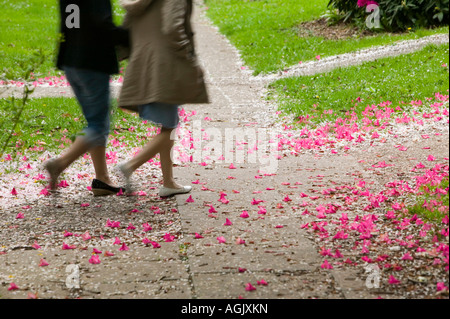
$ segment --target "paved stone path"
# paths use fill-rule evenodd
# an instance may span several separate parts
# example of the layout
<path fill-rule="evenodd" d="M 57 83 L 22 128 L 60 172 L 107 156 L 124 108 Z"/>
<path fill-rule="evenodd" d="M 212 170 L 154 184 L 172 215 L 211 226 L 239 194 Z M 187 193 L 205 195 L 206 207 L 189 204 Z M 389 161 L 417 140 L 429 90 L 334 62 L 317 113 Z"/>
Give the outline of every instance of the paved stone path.
<path fill-rule="evenodd" d="M 18 247 L 0 258 L 0 298 L 26 298 L 26 293 L 38 291 L 41 298 L 81 297 L 86 298 L 179 298 L 188 299 L 229 298 L 234 299 L 240 296 L 248 298 L 375 298 L 384 293 L 367 289 L 362 274 L 356 270 L 334 269 L 330 271 L 321 269 L 323 261 L 314 242 L 298 226 L 306 221 L 299 213 L 285 212 L 278 205 L 286 195 L 292 194 L 293 189 L 281 182 L 301 183 L 294 193 L 306 192 L 317 187 L 311 177 L 322 174 L 325 184 L 352 182 L 353 178 L 348 172 L 359 172 L 361 177 L 369 177 L 370 173 L 355 155 L 329 158 L 306 154 L 300 158 L 288 157 L 277 163 L 276 175 L 256 179 L 262 163 L 233 160 L 237 170 L 230 170 L 230 162 L 218 161 L 205 167 L 196 164 L 177 168 L 175 173 L 181 183 L 189 184 L 198 179 L 199 183 L 190 195 L 195 202 L 187 203 L 188 195 L 180 196 L 167 205 L 176 205 L 178 212 L 173 218 L 179 225 L 180 236 L 176 242 L 162 243 L 161 249 L 152 249 L 136 246 L 117 256 L 102 259 L 101 266 L 88 263 L 91 250 L 62 251 L 59 247 L 48 247 L 43 254 L 52 267 L 35 269 L 40 258 L 37 252 L 26 247 Z M 241 62 L 235 49 L 217 31 L 204 16 L 204 8 L 198 5 L 194 21 L 199 52 L 209 86 L 212 103 L 206 106 L 187 106 L 185 110 L 198 112 L 188 126 L 197 133 L 200 128 L 226 136 L 227 130 L 238 134 L 247 132 L 265 133 L 274 127 L 276 107 L 263 99 L 265 84 L 240 69 Z M 81 279 L 81 289 L 67 289 L 68 275 L 75 273 L 66 267 L 72 264 L 79 266 Z M 71 96 L 70 89 L 48 89 L 35 94 L 50 96 Z M 257 197 L 270 213 L 261 218 L 251 201 Z M 13 279 L 24 284 L 22 289 L 12 293 L 7 292 L 7 284 Z M 220 192 L 226 193 L 230 204 L 219 203 Z M 250 292 L 245 290 L 246 283 L 251 283 L 258 288 Z M 248 210 L 250 218 L 240 218 L 238 214 Z M 257 286 L 256 282 L 263 278 L 269 286 Z M 233 226 L 224 226 L 226 217 L 233 221 Z M 226 244 L 218 244 L 216 238 L 224 236 Z M 322 71 L 329 68 L 330 64 L 323 63 L 324 68 L 310 67 Z M 392 155 L 380 149 L 378 153 L 387 158 Z M 211 216 L 209 209 L 211 204 L 218 211 Z M 194 233 L 203 234 L 204 238 L 195 240 Z M 245 245 L 234 244 L 239 238 L 245 241 Z M 10 95 L 14 89 L 10 89 L 2 95 Z M 442 153 L 448 152 L 448 147 L 443 147 Z M 340 59 L 336 58 L 337 63 L 333 67 L 340 65 Z M 438 140 L 427 142 L 440 144 Z M 121 213 L 110 215 L 112 219 Z M 132 208 L 132 203 L 125 204 Z M 296 75 L 297 71 L 288 74 Z"/>

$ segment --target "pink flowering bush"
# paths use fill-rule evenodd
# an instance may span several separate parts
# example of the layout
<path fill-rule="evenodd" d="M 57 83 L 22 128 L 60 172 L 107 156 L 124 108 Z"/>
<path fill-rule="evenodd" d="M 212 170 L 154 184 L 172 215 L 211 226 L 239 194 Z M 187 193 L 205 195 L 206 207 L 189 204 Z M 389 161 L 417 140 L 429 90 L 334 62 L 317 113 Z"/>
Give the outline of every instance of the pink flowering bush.
<path fill-rule="evenodd" d="M 365 8 L 370 5 L 378 5 L 378 2 L 374 1 L 364 0 L 358 0 L 357 3 L 358 7 L 361 8 Z"/>
<path fill-rule="evenodd" d="M 449 0 L 412 0 L 408 1 L 396 0 L 380 0 L 376 1 L 368 0 L 330 0 L 328 7 L 338 10 L 344 21 L 350 21 L 358 25 L 363 26 L 367 18 L 371 14 L 371 10 L 367 10 L 367 6 L 374 5 L 379 6 L 380 22 L 382 28 L 387 31 L 404 31 L 410 28 L 412 29 L 424 27 L 431 27 L 449 25 Z"/>

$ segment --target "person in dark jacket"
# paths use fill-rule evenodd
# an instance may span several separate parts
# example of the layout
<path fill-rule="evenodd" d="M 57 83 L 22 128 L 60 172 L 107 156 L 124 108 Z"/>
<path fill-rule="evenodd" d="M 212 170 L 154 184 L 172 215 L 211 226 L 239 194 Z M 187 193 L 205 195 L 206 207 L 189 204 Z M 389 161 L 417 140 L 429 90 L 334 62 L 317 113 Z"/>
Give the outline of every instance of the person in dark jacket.
<path fill-rule="evenodd" d="M 122 188 L 114 186 L 110 179 L 106 163 L 106 147 L 110 129 L 110 92 L 109 83 L 111 75 L 118 73 L 119 69 L 116 46 L 128 46 L 129 42 L 128 31 L 116 26 L 112 19 L 112 8 L 110 0 L 60 0 L 61 38 L 57 60 L 57 67 L 65 72 L 66 76 L 81 107 L 87 122 L 87 126 L 67 151 L 58 158 L 48 160 L 44 165 L 50 176 L 50 189 L 55 190 L 61 173 L 84 153 L 89 152 L 93 162 L 96 176 L 92 183 L 92 190 L 95 196 L 109 195 L 119 193 Z"/>

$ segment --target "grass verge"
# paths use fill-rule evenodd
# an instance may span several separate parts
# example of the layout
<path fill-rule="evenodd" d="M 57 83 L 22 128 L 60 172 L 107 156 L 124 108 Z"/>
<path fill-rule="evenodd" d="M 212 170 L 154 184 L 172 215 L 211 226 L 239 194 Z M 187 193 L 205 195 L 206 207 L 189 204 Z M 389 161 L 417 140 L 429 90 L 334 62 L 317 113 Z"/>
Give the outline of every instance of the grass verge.
<path fill-rule="evenodd" d="M 437 92 L 448 95 L 449 83 L 449 46 L 437 46 L 431 45 L 418 52 L 398 57 L 381 59 L 373 62 L 368 62 L 358 66 L 337 69 L 330 72 L 313 76 L 295 77 L 280 80 L 270 85 L 271 94 L 276 96 L 283 111 L 298 116 L 309 114 L 320 118 L 327 111 L 332 110 L 331 118 L 344 117 L 347 112 L 354 111 L 359 115 L 369 105 L 378 104 L 389 100 L 395 105 L 421 100 L 431 97 Z"/>
<path fill-rule="evenodd" d="M 417 204 L 413 206 L 408 209 L 410 214 L 414 215 L 415 214 L 426 221 L 436 223 L 440 223 L 448 215 L 450 202 L 449 201 L 449 177 L 447 176 L 437 185 L 430 184 L 421 187 L 421 192 L 424 194 L 417 198 Z"/>
<path fill-rule="evenodd" d="M 82 130 L 86 123 L 76 99 L 72 98 L 37 98 L 29 100 L 19 123 L 14 132 L 13 138 L 8 145 L 5 154 L 9 154 L 13 158 L 18 152 L 22 152 L 28 150 L 27 154 L 33 154 L 38 155 L 45 151 L 55 152 L 60 153 L 60 151 L 70 145 L 78 133 Z M 144 141 L 148 135 L 150 126 L 133 114 L 127 113 L 115 107 L 111 109 L 113 113 L 112 120 L 112 129 L 110 143 L 120 141 L 121 147 L 124 143 L 130 146 L 142 146 Z M 0 119 L 4 119 L 8 118 L 10 99 L 0 99 Z M 3 141 L 2 138 L 6 137 L 13 126 L 13 123 L 6 121 L 0 121 L 2 124 L 0 127 L 0 145 Z"/>

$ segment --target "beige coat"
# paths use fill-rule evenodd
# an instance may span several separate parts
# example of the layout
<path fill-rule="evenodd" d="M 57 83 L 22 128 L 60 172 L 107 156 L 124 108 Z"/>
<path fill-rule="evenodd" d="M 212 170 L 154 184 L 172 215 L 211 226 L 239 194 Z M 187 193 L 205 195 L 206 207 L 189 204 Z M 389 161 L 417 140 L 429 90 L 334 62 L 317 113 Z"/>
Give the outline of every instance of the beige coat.
<path fill-rule="evenodd" d="M 193 35 L 190 20 L 193 6 L 191 0 L 120 0 L 127 13 L 124 22 L 124 26 L 130 29 L 131 45 L 131 52 L 128 65 L 125 74 L 123 86 L 119 100 L 119 107 L 135 111 L 137 110 L 137 106 L 155 102 L 180 105 L 189 104 L 208 103 L 209 101 L 202 70 L 199 66 L 194 47 Z"/>

